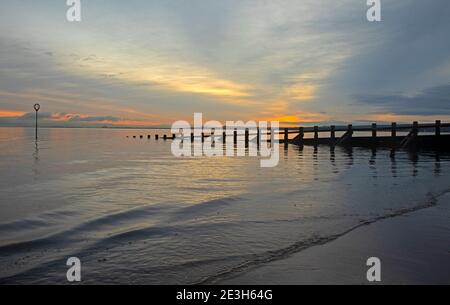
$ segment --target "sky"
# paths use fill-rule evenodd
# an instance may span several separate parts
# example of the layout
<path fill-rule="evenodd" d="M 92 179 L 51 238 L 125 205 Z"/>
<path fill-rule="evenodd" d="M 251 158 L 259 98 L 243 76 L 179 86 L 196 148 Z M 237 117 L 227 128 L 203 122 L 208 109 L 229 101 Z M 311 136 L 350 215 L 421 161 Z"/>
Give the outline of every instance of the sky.
<path fill-rule="evenodd" d="M 31 126 L 34 121 L 33 104 L 41 103 L 40 116 L 43 126 L 169 126 L 176 120 L 192 121 L 194 112 L 202 112 L 205 120 L 277 120 L 286 125 L 330 124 L 368 122 L 450 121 L 450 0 L 381 0 L 381 22 L 368 22 L 366 0 L 148 0 L 81 0 L 81 22 L 67 22 L 66 17 L 66 0 L 0 0 L 0 126 Z"/>

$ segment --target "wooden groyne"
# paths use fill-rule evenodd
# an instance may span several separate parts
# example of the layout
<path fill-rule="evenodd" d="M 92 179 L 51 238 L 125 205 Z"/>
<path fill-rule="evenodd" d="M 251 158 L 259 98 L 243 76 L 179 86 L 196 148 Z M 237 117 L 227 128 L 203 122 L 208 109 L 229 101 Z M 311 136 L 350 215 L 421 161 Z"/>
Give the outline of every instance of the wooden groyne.
<path fill-rule="evenodd" d="M 371 148 L 375 147 L 411 149 L 441 149 L 450 150 L 450 134 L 443 134 L 441 130 L 450 128 L 450 124 L 443 124 L 440 120 L 433 123 L 420 124 L 416 121 L 411 124 L 398 124 L 394 122 L 389 125 L 378 125 L 374 123 L 370 125 L 358 126 L 349 125 L 345 126 L 319 126 L 304 128 L 300 127 L 298 132 L 288 128 L 288 133 L 296 132 L 296 136 L 292 139 L 284 137 L 283 142 L 299 145 L 310 145 L 315 146 L 320 145 L 339 146 L 362 147 L 367 147 Z M 312 138 L 304 138 L 307 133 L 313 133 Z M 342 133 L 340 137 L 336 137 L 336 133 Z M 398 135 L 401 133 L 405 135 Z"/>
<path fill-rule="evenodd" d="M 231 131 L 223 132 L 221 135 L 215 134 L 215 142 L 221 142 L 225 144 L 229 141 L 228 138 L 232 138 L 233 144 L 237 145 L 242 140 L 247 148 L 251 141 L 259 145 L 263 136 L 269 143 L 271 137 L 275 137 L 287 147 L 290 144 L 301 146 L 305 145 L 310 146 L 327 145 L 332 147 L 336 146 L 380 148 L 405 149 L 427 149 L 450 150 L 450 123 L 442 123 L 439 120 L 434 123 L 429 123 L 419 124 L 419 122 L 414 122 L 411 124 L 398 124 L 395 122 L 389 125 L 379 125 L 375 123 L 368 125 L 355 126 L 351 124 L 344 126 L 327 126 L 295 127 L 260 130 L 259 128 L 253 129 L 235 129 Z M 183 140 L 193 142 L 197 139 L 203 142 L 214 133 L 208 134 L 201 132 L 199 136 L 195 136 L 192 132 L 190 136 Z M 175 139 L 175 134 L 169 135 L 165 134 L 161 136 L 164 141 Z M 157 141 L 161 138 L 157 133 L 153 138 Z M 147 135 L 147 139 L 151 139 L 152 135 Z M 143 140 L 143 134 L 138 137 Z M 137 135 L 132 137 L 136 139 Z"/>

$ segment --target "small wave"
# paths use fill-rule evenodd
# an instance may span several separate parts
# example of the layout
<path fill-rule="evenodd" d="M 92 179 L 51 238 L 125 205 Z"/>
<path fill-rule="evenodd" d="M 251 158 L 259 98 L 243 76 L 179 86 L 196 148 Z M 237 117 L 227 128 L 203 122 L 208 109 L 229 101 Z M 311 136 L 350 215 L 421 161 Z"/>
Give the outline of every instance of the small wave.
<path fill-rule="evenodd" d="M 216 199 L 209 200 L 205 201 L 182 208 L 176 211 L 171 218 L 171 220 L 183 220 L 187 218 L 198 217 L 205 213 L 209 213 L 218 211 L 222 208 L 230 205 L 234 202 L 242 201 L 244 199 L 234 196 L 236 197 L 228 197 Z"/>
<path fill-rule="evenodd" d="M 132 222 L 140 218 L 144 218 L 158 213 L 161 209 L 161 207 L 151 206 L 145 206 L 112 214 L 105 215 L 80 224 L 72 228 L 59 232 L 45 236 L 41 238 L 14 243 L 0 245 L 0 253 L 5 254 L 11 254 L 25 250 L 35 249 L 37 247 L 41 247 L 55 244 L 59 242 L 63 243 L 70 243 L 70 236 L 75 235 L 79 235 L 80 232 L 92 231 L 103 226 L 117 225 L 124 222 Z M 4 230 L 11 230 L 21 225 L 26 224 L 42 225 L 46 223 L 46 221 L 31 220 L 24 220 L 2 225 Z M 56 213 L 49 213 L 44 216 L 56 215 L 60 215 Z"/>
<path fill-rule="evenodd" d="M 0 254 L 12 254 L 26 250 L 34 250 L 38 247 L 43 247 L 59 243 L 63 245 L 74 241 L 69 238 L 72 236 L 79 237 L 81 232 L 92 232 L 103 227 L 113 226 L 119 229 L 119 224 L 129 223 L 132 224 L 137 220 L 147 218 L 154 215 L 161 215 L 161 209 L 167 210 L 176 209 L 174 212 L 166 215 L 172 215 L 169 221 L 177 221 L 191 218 L 200 213 L 215 211 L 226 205 L 239 200 L 237 197 L 228 197 L 224 198 L 206 201 L 186 207 L 177 210 L 174 204 L 165 204 L 144 206 L 102 216 L 87 221 L 71 228 L 55 233 L 36 239 L 0 245 Z M 62 216 L 70 216 L 74 213 L 67 211 L 46 213 L 35 219 L 27 219 L 9 223 L 0 224 L 0 230 L 4 232 L 30 229 L 34 229 L 38 227 L 44 227 L 55 223 L 55 219 L 61 219 Z M 170 234 L 171 231 L 169 227 L 152 226 L 148 228 L 139 228 L 131 230 L 128 228 L 122 228 L 122 233 L 117 233 L 111 236 L 116 238 L 128 236 L 139 235 L 149 236 Z M 177 226 L 172 227 L 178 230 Z"/>

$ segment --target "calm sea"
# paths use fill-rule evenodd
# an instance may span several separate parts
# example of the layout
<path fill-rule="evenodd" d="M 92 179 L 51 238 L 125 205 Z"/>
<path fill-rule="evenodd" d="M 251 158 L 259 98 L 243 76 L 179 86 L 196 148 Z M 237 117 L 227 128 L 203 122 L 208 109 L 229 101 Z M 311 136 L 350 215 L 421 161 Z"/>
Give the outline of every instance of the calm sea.
<path fill-rule="evenodd" d="M 276 168 L 261 168 L 259 159 L 250 157 L 176 158 L 171 155 L 171 142 L 132 138 L 133 135 L 164 134 L 160 131 L 101 129 L 41 129 L 38 145 L 34 140 L 34 130 L 23 128 L 0 128 L 0 283 L 66 283 L 66 259 L 75 256 L 81 259 L 83 283 L 164 284 L 212 283 L 283 258 L 314 245 L 326 243 L 362 224 L 401 214 L 435 204 L 441 195 L 450 190 L 450 156 L 441 154 L 396 152 L 393 156 L 389 150 L 348 149 L 321 147 L 316 148 L 289 146 L 287 150 L 280 146 L 280 162 Z"/>

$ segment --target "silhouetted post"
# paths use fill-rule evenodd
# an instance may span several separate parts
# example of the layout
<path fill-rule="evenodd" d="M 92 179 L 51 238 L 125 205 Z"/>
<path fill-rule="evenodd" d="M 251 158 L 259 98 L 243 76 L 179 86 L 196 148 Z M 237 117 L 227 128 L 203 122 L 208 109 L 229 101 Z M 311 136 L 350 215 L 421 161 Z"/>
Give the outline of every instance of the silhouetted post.
<path fill-rule="evenodd" d="M 372 138 L 376 139 L 375 138 L 377 137 L 377 125 L 378 124 L 374 123 L 372 125 Z"/>
<path fill-rule="evenodd" d="M 38 112 L 40 109 L 40 104 L 37 104 L 37 102 L 34 106 L 35 112 L 35 139 L 37 142 L 38 138 Z"/>
<path fill-rule="evenodd" d="M 256 136 L 257 147 L 261 146 L 260 145 L 260 137 L 261 137 L 260 133 L 260 129 L 261 128 L 257 127 L 257 138 Z"/>
<path fill-rule="evenodd" d="M 233 136 L 234 140 L 234 144 L 237 145 L 237 129 L 234 129 L 234 133 L 233 131 L 234 135 Z"/>
<path fill-rule="evenodd" d="M 155 135 L 155 140 L 159 140 L 159 135 Z"/>
<path fill-rule="evenodd" d="M 319 128 L 318 126 L 314 126 L 314 144 L 316 145 L 318 144 L 319 134 Z"/>
<path fill-rule="evenodd" d="M 440 136 L 441 134 L 441 122 L 440 120 L 436 120 L 435 125 L 435 134 L 436 136 Z"/>
<path fill-rule="evenodd" d="M 205 134 L 203 131 L 201 134 L 201 140 L 203 144 L 205 141 Z"/>
<path fill-rule="evenodd" d="M 249 130 L 247 127 L 245 130 L 245 146 L 248 147 L 249 145 Z"/>
<path fill-rule="evenodd" d="M 151 139 L 151 135 L 148 135 L 147 138 L 150 139 Z"/>
<path fill-rule="evenodd" d="M 298 138 L 300 142 L 300 144 L 304 145 L 303 144 L 304 134 L 304 127 L 299 127 L 299 133 Z"/>
<path fill-rule="evenodd" d="M 226 144 L 226 131 L 224 130 L 222 134 L 223 145 L 224 144 Z"/>
<path fill-rule="evenodd" d="M 191 133 L 191 143 L 195 142 L 194 141 L 194 133 Z"/>
<path fill-rule="evenodd" d="M 335 126 L 333 124 L 330 128 L 330 135 L 332 143 L 334 143 L 336 138 L 335 130 Z"/>
<path fill-rule="evenodd" d="M 351 139 L 353 135 L 353 126 L 354 125 L 350 124 L 348 126 L 348 137 Z"/>
<path fill-rule="evenodd" d="M 288 146 L 289 140 L 289 132 L 288 128 L 285 128 L 284 131 L 284 141 L 285 147 Z"/>
<path fill-rule="evenodd" d="M 397 124 L 396 122 L 392 122 L 391 129 L 391 135 L 392 137 L 396 137 L 397 131 Z"/>
<path fill-rule="evenodd" d="M 175 140 L 176 139 L 176 135 L 174 134 L 172 134 L 172 140 Z"/>
<path fill-rule="evenodd" d="M 165 142 L 167 140 L 167 136 L 168 135 L 164 134 L 163 139 Z"/>
<path fill-rule="evenodd" d="M 413 136 L 416 136 L 414 137 L 418 136 L 419 128 L 418 123 L 419 122 L 415 121 L 413 123 Z"/>

